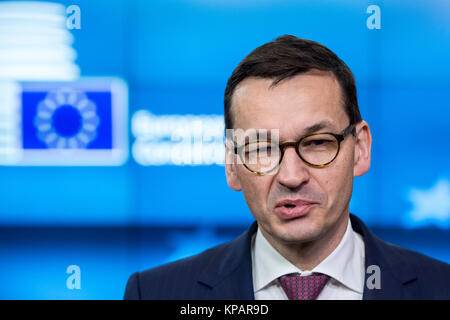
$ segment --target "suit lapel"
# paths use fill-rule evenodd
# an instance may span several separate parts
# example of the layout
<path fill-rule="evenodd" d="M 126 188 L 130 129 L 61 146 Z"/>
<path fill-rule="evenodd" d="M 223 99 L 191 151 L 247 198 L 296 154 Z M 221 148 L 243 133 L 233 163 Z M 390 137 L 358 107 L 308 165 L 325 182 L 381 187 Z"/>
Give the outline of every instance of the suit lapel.
<path fill-rule="evenodd" d="M 360 219 L 353 215 L 350 215 L 353 230 L 357 232 L 363 236 L 365 248 L 365 277 L 363 297 L 364 300 L 381 299 L 413 299 L 418 295 L 417 281 L 415 281 L 417 277 L 416 270 L 411 266 L 399 252 L 394 245 L 384 242 L 375 236 L 364 224 Z M 372 287 L 377 281 L 376 277 L 379 277 L 380 288 Z"/>
<path fill-rule="evenodd" d="M 209 288 L 210 290 L 205 291 L 205 299 L 227 299 L 254 300 L 251 249 L 251 243 L 252 237 L 257 229 L 257 224 L 255 221 L 247 231 L 237 238 L 224 246 L 220 252 L 216 256 L 217 260 L 210 264 L 201 274 L 197 280 L 200 284 Z"/>

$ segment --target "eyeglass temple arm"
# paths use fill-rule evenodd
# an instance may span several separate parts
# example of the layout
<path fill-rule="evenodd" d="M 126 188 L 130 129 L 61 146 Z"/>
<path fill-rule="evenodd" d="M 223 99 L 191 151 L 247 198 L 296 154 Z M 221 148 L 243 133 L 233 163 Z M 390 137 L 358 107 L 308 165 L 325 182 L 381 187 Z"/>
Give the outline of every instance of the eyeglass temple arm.
<path fill-rule="evenodd" d="M 356 123 L 352 123 L 354 124 L 350 124 L 345 130 L 342 135 L 345 137 L 346 136 L 353 131 L 356 125 Z"/>

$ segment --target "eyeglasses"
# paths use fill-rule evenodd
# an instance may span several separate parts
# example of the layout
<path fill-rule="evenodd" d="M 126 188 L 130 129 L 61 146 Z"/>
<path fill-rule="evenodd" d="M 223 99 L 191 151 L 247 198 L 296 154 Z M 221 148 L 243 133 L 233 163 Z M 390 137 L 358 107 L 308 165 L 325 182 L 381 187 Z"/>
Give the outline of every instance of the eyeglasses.
<path fill-rule="evenodd" d="M 350 124 L 341 134 L 337 134 L 328 132 L 308 135 L 303 137 L 296 142 L 287 142 L 282 144 L 278 144 L 271 141 L 261 140 L 245 143 L 244 145 L 234 148 L 234 153 L 239 155 L 243 165 L 250 171 L 259 175 L 265 175 L 277 169 L 281 163 L 284 155 L 285 149 L 289 147 L 294 147 L 298 156 L 308 165 L 317 168 L 325 167 L 335 160 L 340 150 L 340 143 L 344 140 L 346 136 L 354 130 L 355 124 Z"/>

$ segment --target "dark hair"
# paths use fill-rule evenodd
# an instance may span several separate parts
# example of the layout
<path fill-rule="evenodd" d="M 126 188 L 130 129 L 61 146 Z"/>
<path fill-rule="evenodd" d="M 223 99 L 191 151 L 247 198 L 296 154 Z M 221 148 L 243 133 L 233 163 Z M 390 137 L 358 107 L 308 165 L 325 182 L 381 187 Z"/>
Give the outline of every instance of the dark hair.
<path fill-rule="evenodd" d="M 324 46 L 316 42 L 299 38 L 291 35 L 284 35 L 255 49 L 243 59 L 233 72 L 228 80 L 224 97 L 224 108 L 225 128 L 229 129 L 233 128 L 233 118 L 230 110 L 233 94 L 238 84 L 248 77 L 254 77 L 274 79 L 273 86 L 284 80 L 299 74 L 305 73 L 313 69 L 332 72 L 338 81 L 341 87 L 344 108 L 350 120 L 350 124 L 356 123 L 362 120 L 358 106 L 356 86 L 353 74 L 346 64 L 334 53 Z"/>

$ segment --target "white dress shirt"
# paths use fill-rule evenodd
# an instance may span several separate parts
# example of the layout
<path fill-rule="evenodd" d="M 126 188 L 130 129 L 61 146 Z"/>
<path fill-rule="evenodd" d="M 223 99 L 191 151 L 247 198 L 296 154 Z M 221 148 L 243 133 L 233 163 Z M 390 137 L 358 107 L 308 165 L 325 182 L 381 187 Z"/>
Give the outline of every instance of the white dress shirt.
<path fill-rule="evenodd" d="M 259 227 L 253 238 L 251 251 L 252 255 L 252 263 L 254 294 L 256 300 L 288 300 L 287 296 L 278 281 L 279 277 L 286 274 L 295 273 L 306 276 L 312 273 L 317 272 L 328 275 L 330 279 L 317 297 L 317 300 L 361 300 L 363 294 L 365 273 L 364 270 L 364 259 L 365 255 L 363 238 L 352 229 L 350 220 L 349 218 L 347 225 L 346 231 L 339 244 L 334 251 L 312 270 L 308 271 L 302 271 L 292 264 L 270 245 L 261 232 Z"/>

